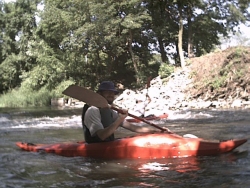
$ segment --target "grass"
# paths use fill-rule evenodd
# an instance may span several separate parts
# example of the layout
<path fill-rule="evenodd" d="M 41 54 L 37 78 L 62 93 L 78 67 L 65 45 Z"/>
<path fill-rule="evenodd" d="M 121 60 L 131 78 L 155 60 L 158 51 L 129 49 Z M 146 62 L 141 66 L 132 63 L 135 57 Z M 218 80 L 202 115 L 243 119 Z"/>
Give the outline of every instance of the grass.
<path fill-rule="evenodd" d="M 23 84 L 20 88 L 11 90 L 7 93 L 0 95 L 0 107 L 39 107 L 50 106 L 51 104 L 51 99 L 54 98 L 59 98 L 63 97 L 63 96 L 62 92 L 70 85 L 74 84 L 76 83 L 70 80 L 68 80 L 62 82 L 56 87 L 52 90 L 45 86 L 44 86 L 38 90 L 33 90 L 31 86 Z"/>
<path fill-rule="evenodd" d="M 46 106 L 50 105 L 51 98 L 53 97 L 53 92 L 51 92 L 47 90 L 41 90 L 37 92 L 26 90 L 13 90 L 9 92 L 0 96 L 0 107 L 29 107 Z"/>
<path fill-rule="evenodd" d="M 218 77 L 220 76 L 217 77 L 211 82 L 208 84 L 210 85 L 214 88 L 217 89 L 223 86 L 224 86 L 226 79 L 227 81 L 227 76 L 226 75 L 224 76 Z"/>

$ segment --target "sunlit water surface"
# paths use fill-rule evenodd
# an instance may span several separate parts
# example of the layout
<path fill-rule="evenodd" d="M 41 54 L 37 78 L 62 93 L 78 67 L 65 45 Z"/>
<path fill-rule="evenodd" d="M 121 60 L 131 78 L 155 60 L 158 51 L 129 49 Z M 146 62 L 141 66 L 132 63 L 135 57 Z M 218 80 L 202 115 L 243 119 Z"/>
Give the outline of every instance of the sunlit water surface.
<path fill-rule="evenodd" d="M 169 187 L 173 188 L 178 187 L 226 187 L 237 187 L 246 188 L 250 186 L 250 158 L 248 152 L 250 149 L 250 145 L 249 141 L 232 152 L 224 155 L 209 157 L 195 157 L 175 159 L 145 160 L 104 160 L 78 157 L 70 158 L 44 153 L 38 153 L 26 152 L 21 150 L 15 146 L 15 142 L 20 141 L 35 143 L 51 143 L 83 140 L 83 134 L 81 124 L 81 109 L 53 109 L 49 108 L 23 109 L 9 109 L 5 108 L 0 110 L 0 187 L 16 188 L 21 187 L 48 187 L 52 188 L 75 187 L 117 187 L 121 188 L 126 187 Z M 168 119 L 160 122 L 154 122 L 161 126 L 167 126 L 174 132 L 181 135 L 188 134 L 192 134 L 207 139 L 217 139 L 222 140 L 234 138 L 249 138 L 250 124 L 250 110 L 228 110 L 220 111 L 216 110 L 196 111 L 188 111 L 171 112 Z M 120 137 L 134 135 L 128 131 L 120 128 L 115 136 Z M 139 125 L 146 126 L 144 123 Z"/>

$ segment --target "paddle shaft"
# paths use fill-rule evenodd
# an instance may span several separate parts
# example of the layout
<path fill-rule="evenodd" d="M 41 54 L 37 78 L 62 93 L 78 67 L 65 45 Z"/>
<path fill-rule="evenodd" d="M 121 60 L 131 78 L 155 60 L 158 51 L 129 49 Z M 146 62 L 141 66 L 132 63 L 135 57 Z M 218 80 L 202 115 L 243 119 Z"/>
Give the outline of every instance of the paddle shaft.
<path fill-rule="evenodd" d="M 156 128 L 160 129 L 162 131 L 167 131 L 161 127 L 158 126 L 144 119 L 129 113 L 128 112 L 128 116 L 132 117 L 141 121 L 155 127 Z M 112 109 L 120 113 L 122 113 L 124 112 L 120 109 L 113 106 L 111 106 L 111 110 Z"/>
<path fill-rule="evenodd" d="M 148 95 L 148 89 L 150 86 L 150 84 L 152 77 L 150 76 L 147 81 L 147 85 L 146 90 L 147 88 L 146 97 L 146 101 L 148 96 L 149 99 L 149 104 L 151 101 L 151 100 L 149 96 Z M 145 104 L 144 109 L 144 115 L 145 113 L 147 104 L 146 106 Z"/>

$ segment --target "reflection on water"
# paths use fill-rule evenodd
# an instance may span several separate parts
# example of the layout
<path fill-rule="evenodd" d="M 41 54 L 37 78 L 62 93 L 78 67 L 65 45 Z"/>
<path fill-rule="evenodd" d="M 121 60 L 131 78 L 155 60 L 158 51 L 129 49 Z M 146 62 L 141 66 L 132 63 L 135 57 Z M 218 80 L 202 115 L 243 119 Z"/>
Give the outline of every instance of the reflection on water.
<path fill-rule="evenodd" d="M 70 158 L 44 153 L 37 153 L 27 152 L 20 150 L 15 146 L 15 142 L 20 141 L 39 143 L 50 143 L 83 140 L 83 136 L 80 117 L 81 109 L 47 109 L 0 109 L 0 187 L 85 187 L 182 187 L 249 187 L 250 181 L 250 158 L 248 152 L 250 148 L 249 141 L 243 145 L 234 152 L 219 156 L 205 157 L 195 157 L 172 159 L 146 160 L 100 160 L 78 157 Z M 249 110 L 225 111 L 205 110 L 207 111 L 185 111 L 173 113 L 168 120 L 159 122 L 163 125 L 169 126 L 171 130 L 181 135 L 189 133 L 207 139 L 249 138 L 250 124 Z M 119 129 L 116 135 L 118 137 L 130 136 L 134 134 L 123 129 Z M 144 123 L 139 125 L 146 126 Z"/>
<path fill-rule="evenodd" d="M 148 173 L 149 173 L 152 171 L 164 171 L 169 170 L 176 171 L 182 173 L 193 171 L 197 171 L 200 170 L 199 166 L 199 162 L 197 157 L 189 157 L 185 158 L 169 159 L 168 158 L 168 163 L 166 163 L 166 159 L 161 161 L 159 160 L 158 159 L 156 163 L 154 159 L 154 162 L 144 163 L 139 167 L 138 168 L 141 172 Z"/>

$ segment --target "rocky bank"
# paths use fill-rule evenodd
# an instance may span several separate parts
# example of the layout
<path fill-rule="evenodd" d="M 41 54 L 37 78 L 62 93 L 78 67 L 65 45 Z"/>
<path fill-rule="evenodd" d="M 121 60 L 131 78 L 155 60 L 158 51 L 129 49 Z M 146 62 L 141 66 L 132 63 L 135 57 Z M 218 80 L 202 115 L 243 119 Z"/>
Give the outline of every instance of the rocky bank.
<path fill-rule="evenodd" d="M 149 88 L 135 91 L 128 89 L 124 90 L 115 100 L 115 104 L 126 109 L 129 109 L 130 113 L 134 111 L 136 106 L 136 99 L 141 98 L 142 100 L 146 100 L 146 94 L 150 95 L 151 101 L 145 109 L 145 116 L 151 114 L 161 114 L 164 112 L 180 110 L 194 109 L 221 108 L 225 109 L 234 108 L 250 108 L 250 47 L 235 47 L 222 51 L 214 52 L 198 58 L 187 60 L 188 64 L 187 68 L 181 69 L 179 68 L 167 78 L 161 80 L 160 76 L 151 80 L 151 84 Z"/>

